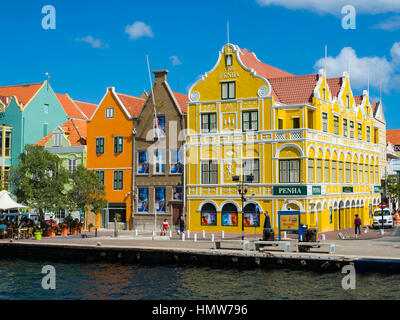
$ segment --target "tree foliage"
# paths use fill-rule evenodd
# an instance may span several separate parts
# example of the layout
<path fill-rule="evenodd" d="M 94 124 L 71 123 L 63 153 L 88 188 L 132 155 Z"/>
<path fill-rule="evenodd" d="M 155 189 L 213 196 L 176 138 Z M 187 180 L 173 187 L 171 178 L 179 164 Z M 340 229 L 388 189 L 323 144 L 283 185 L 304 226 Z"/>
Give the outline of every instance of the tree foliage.
<path fill-rule="evenodd" d="M 10 179 L 12 186 L 12 190 L 20 201 L 32 208 L 38 209 L 42 219 L 44 219 L 44 212 L 59 210 L 65 207 L 66 198 L 66 194 L 65 186 L 68 182 L 68 171 L 62 165 L 59 157 L 47 151 L 41 146 L 27 145 L 23 154 L 19 157 L 20 161 L 17 167 L 12 169 Z"/>

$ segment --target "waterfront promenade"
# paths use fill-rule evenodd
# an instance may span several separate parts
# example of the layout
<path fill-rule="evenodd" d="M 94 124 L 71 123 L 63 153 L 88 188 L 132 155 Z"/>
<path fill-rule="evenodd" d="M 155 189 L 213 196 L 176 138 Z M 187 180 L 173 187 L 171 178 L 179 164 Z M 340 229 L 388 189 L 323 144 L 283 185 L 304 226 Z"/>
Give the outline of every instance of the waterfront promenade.
<path fill-rule="evenodd" d="M 335 244 L 335 254 L 312 252 L 285 252 L 272 250 L 263 252 L 246 250 L 222 249 L 215 249 L 215 244 L 211 238 L 211 234 L 206 233 L 204 240 L 201 233 L 195 233 L 186 234 L 185 242 L 179 239 L 177 234 L 162 237 L 157 234 L 154 238 L 152 233 L 140 233 L 136 236 L 134 231 L 119 231 L 117 238 L 113 237 L 113 230 L 99 230 L 96 238 L 92 232 L 77 236 L 46 238 L 39 240 L 0 240 L 0 253 L 3 257 L 20 258 L 39 258 L 84 261 L 105 260 L 110 262 L 183 264 L 220 265 L 227 267 L 239 266 L 243 267 L 272 266 L 304 267 L 311 266 L 320 268 L 328 262 L 332 265 L 336 264 L 336 270 L 349 263 L 364 267 L 367 271 L 384 270 L 388 265 L 392 269 L 400 270 L 400 228 L 386 230 L 383 237 L 378 230 L 372 230 L 355 240 L 341 240 L 338 236 L 338 231 L 330 233 L 325 233 L 326 240 L 319 242 Z M 241 235 L 225 233 L 223 239 L 240 239 Z M 246 234 L 246 240 L 258 240 L 262 235 Z M 221 234 L 214 234 L 214 241 L 221 241 Z M 285 239 L 293 244 L 297 243 L 297 239 Z M 195 234 L 197 235 L 197 241 L 193 241 Z M 347 230 L 341 230 L 345 235 Z"/>

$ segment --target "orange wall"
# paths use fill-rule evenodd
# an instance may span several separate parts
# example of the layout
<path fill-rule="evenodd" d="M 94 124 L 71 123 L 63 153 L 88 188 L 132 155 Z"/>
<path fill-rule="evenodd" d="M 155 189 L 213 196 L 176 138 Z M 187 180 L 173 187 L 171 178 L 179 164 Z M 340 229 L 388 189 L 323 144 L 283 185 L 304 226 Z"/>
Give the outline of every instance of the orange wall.
<path fill-rule="evenodd" d="M 130 221 L 131 209 L 131 194 L 127 195 L 131 191 L 132 183 L 132 149 L 132 132 L 133 124 L 132 120 L 128 118 L 111 91 L 108 91 L 92 120 L 88 122 L 87 129 L 87 168 L 95 170 L 104 170 L 104 177 L 107 202 L 126 202 L 127 208 L 127 221 Z M 114 191 L 113 174 L 114 170 L 123 170 L 123 190 L 119 191 Z M 124 136 L 123 149 L 123 153 L 119 154 L 114 154 L 114 136 Z M 96 155 L 96 137 L 104 137 L 104 154 L 100 155 Z M 106 119 L 106 108 L 114 108 L 114 118 L 110 119 Z"/>

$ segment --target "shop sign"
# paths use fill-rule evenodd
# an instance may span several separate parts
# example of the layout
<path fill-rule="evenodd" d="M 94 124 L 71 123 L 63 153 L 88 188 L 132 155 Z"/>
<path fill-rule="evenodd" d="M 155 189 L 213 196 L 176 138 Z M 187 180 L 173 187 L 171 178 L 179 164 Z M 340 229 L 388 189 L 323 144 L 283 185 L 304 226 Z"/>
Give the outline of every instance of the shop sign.
<path fill-rule="evenodd" d="M 343 187 L 343 191 L 341 192 L 346 193 L 353 193 L 353 187 Z"/>
<path fill-rule="evenodd" d="M 307 194 L 307 186 L 274 186 L 273 189 L 273 195 L 280 196 L 306 196 Z"/>

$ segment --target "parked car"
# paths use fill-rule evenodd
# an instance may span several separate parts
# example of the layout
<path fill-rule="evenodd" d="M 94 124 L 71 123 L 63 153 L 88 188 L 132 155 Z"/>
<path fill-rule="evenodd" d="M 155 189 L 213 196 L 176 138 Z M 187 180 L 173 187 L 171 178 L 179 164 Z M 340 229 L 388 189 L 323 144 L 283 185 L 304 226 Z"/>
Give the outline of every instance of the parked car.
<path fill-rule="evenodd" d="M 393 220 L 391 212 L 387 209 L 383 209 L 383 224 L 384 228 L 392 228 L 393 226 Z M 373 220 L 373 228 L 382 228 L 382 211 L 381 209 L 377 209 L 374 211 Z"/>

